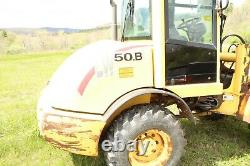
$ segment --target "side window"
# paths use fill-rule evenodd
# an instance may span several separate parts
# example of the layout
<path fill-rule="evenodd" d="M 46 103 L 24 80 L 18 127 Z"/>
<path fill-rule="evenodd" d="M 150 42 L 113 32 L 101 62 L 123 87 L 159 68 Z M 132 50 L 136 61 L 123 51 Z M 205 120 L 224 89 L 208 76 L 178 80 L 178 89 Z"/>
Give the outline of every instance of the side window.
<path fill-rule="evenodd" d="M 168 1 L 169 18 L 168 16 L 169 22 L 169 38 L 171 39 L 191 42 L 207 44 L 213 44 L 213 6 L 213 0 L 170 0 Z"/>
<path fill-rule="evenodd" d="M 151 38 L 152 34 L 151 33 L 152 29 L 151 24 L 151 1 L 149 0 L 136 0 L 132 1 L 133 3 L 130 7 L 129 9 L 127 6 L 128 2 L 129 1 L 125 0 L 123 4 L 123 8 L 127 9 L 125 10 L 123 10 L 121 18 L 122 18 L 121 25 L 123 29 L 125 24 L 125 30 L 124 32 L 125 38 L 130 39 L 134 38 L 136 39 L 140 39 L 140 38 L 144 39 L 147 38 Z"/>
<path fill-rule="evenodd" d="M 135 16 L 134 21 L 135 19 L 134 23 L 135 25 L 134 29 L 135 33 L 136 34 L 144 36 L 150 36 L 151 31 L 151 27 L 149 26 L 151 26 L 149 5 L 149 4 L 148 0 L 147 3 L 144 3 L 148 6 L 135 6 L 138 8 L 135 8 Z"/>

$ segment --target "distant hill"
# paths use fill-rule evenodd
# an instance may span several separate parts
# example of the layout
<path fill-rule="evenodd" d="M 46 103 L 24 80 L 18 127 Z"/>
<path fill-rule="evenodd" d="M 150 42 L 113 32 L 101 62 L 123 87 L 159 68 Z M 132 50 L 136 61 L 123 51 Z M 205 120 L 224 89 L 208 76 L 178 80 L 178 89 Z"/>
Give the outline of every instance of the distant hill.
<path fill-rule="evenodd" d="M 49 32 L 56 32 L 63 31 L 65 33 L 77 33 L 81 31 L 81 29 L 77 29 L 65 28 L 55 28 L 49 27 L 45 27 L 40 29 L 47 30 Z"/>
<path fill-rule="evenodd" d="M 0 55 L 11 54 L 20 54 L 25 53 L 36 52 L 64 50 L 75 50 L 82 47 L 86 45 L 97 41 L 111 39 L 111 31 L 110 26 L 101 26 L 91 29 L 87 29 L 79 30 L 81 29 L 59 28 L 53 28 L 49 27 L 33 29 L 29 28 L 15 28 L 7 29 L 5 28 L 2 32 L 0 28 Z M 6 33 L 6 35 L 3 34 Z"/>
<path fill-rule="evenodd" d="M 38 31 L 46 31 L 50 33 L 52 33 L 63 32 L 67 34 L 83 32 L 92 32 L 98 30 L 105 30 L 110 28 L 110 24 L 105 24 L 94 28 L 86 29 L 81 29 L 65 28 L 58 28 L 50 27 L 34 28 L 3 28 L 4 30 L 18 34 L 26 35 L 36 33 Z"/>
<path fill-rule="evenodd" d="M 13 32 L 17 34 L 31 34 L 38 31 L 43 30 L 44 30 L 51 33 L 55 33 L 59 32 L 63 31 L 62 32 L 70 34 L 71 33 L 75 33 L 83 31 L 80 29 L 63 28 L 58 28 L 48 27 L 44 27 L 42 28 L 3 28 L 7 31 Z"/>

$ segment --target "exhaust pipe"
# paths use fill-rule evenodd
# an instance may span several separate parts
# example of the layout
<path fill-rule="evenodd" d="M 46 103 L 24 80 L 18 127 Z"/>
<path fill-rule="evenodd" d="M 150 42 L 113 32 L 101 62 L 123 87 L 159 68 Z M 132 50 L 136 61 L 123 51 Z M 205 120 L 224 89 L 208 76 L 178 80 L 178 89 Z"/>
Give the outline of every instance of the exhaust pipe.
<path fill-rule="evenodd" d="M 118 40 L 118 36 L 117 25 L 117 2 L 116 4 L 115 0 L 110 0 L 110 4 L 112 8 L 112 18 L 113 16 L 112 20 L 112 24 L 111 26 L 112 32 L 112 39 L 116 41 Z"/>

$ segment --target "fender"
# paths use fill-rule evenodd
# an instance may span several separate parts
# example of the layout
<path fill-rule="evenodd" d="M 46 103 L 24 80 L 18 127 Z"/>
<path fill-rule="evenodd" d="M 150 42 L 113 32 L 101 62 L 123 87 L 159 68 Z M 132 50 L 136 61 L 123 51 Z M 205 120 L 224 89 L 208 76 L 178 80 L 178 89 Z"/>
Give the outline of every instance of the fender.
<path fill-rule="evenodd" d="M 162 98 L 168 99 L 170 98 L 174 100 L 175 102 L 175 103 L 180 110 L 180 114 L 188 119 L 193 122 L 196 123 L 195 119 L 189 107 L 183 99 L 174 93 L 164 89 L 148 88 L 140 88 L 142 89 L 137 89 L 129 92 L 120 97 L 114 102 L 112 103 L 106 111 L 104 115 L 104 119 L 107 121 L 112 121 L 112 116 L 123 104 L 132 99 L 139 96 L 148 94 L 152 94 L 161 95 Z"/>

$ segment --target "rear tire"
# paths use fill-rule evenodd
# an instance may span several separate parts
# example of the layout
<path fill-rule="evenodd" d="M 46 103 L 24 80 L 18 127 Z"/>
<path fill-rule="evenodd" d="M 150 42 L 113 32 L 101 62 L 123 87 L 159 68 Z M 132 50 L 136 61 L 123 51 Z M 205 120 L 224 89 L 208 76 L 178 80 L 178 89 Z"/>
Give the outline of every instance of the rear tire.
<path fill-rule="evenodd" d="M 137 140 L 138 136 L 142 141 L 141 136 L 146 140 L 154 140 L 156 135 L 160 138 L 162 137 L 160 143 L 153 144 L 157 150 L 150 151 L 153 149 L 148 150 L 145 156 L 140 157 L 135 153 L 130 152 L 126 150 L 122 152 L 115 152 L 113 149 L 109 152 L 104 152 L 106 162 L 108 166 L 124 166 L 135 165 L 152 166 L 156 165 L 169 166 L 174 166 L 178 164 L 184 152 L 184 148 L 187 143 L 184 137 L 184 133 L 179 122 L 175 119 L 173 114 L 168 110 L 158 105 L 154 105 L 150 104 L 152 105 L 136 106 L 128 110 L 123 114 L 116 120 L 114 122 L 108 130 L 107 135 L 105 140 L 109 140 L 114 146 L 116 140 L 122 141 L 126 143 L 131 140 Z M 146 135 L 148 131 L 151 135 Z M 156 134 L 151 133 L 155 131 Z M 162 148 L 157 148 L 160 146 Z"/>

